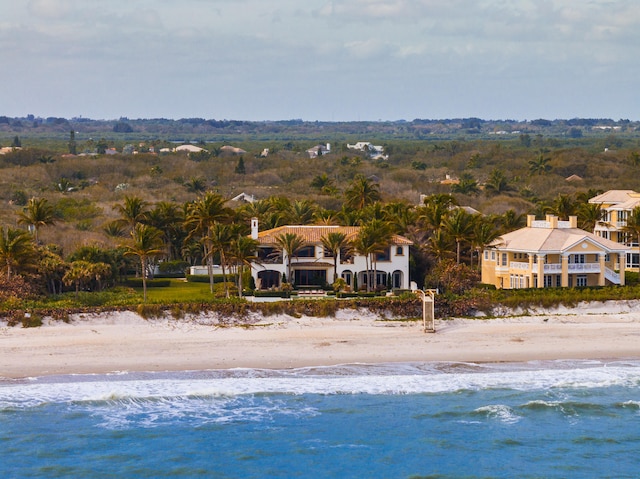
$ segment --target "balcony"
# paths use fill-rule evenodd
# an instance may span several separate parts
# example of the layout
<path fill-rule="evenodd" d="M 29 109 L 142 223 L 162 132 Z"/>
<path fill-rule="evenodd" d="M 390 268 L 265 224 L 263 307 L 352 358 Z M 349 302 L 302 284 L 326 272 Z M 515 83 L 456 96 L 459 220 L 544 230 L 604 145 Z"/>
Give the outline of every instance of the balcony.
<path fill-rule="evenodd" d="M 570 263 L 568 266 L 568 273 L 572 274 L 583 273 L 600 273 L 601 269 L 599 263 Z M 531 271 L 529 262 L 509 262 L 509 269 L 537 273 L 538 271 L 538 264 L 534 263 Z M 562 274 L 562 263 L 548 263 L 544 265 L 544 274 Z M 504 271 L 507 268 L 498 268 Z"/>
<path fill-rule="evenodd" d="M 600 273 L 601 269 L 599 263 L 569 263 L 568 266 L 568 273 L 572 274 L 581 273 Z M 562 270 L 562 263 L 550 263 L 544 265 L 544 273 L 555 274 L 561 274 Z"/>

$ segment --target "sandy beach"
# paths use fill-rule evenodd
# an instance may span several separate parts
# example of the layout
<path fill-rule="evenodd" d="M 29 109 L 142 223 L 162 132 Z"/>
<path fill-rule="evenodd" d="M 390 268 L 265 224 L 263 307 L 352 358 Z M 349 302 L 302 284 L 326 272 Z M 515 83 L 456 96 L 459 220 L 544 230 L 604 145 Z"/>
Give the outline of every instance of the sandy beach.
<path fill-rule="evenodd" d="M 146 320 L 131 312 L 74 316 L 69 323 L 47 321 L 39 328 L 10 327 L 0 322 L 0 377 L 17 378 L 58 374 L 97 373 L 120 371 L 169 371 L 237 368 L 288 368 L 338 364 L 431 361 L 485 362 L 561 359 L 640 358 L 640 301 L 592 303 L 574 308 L 534 312 L 526 316 L 509 316 L 496 319 L 456 319 L 436 321 L 437 333 L 423 333 L 421 322 L 385 321 L 357 311 L 344 312 L 335 318 L 317 318 L 269 317 L 250 327 L 221 327 L 205 317 L 176 320 L 172 319 Z"/>

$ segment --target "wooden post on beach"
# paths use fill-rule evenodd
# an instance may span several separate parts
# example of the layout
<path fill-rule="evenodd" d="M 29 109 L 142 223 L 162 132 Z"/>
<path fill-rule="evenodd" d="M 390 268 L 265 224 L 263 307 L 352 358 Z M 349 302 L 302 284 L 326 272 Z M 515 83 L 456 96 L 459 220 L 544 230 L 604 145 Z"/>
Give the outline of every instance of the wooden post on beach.
<path fill-rule="evenodd" d="M 423 306 L 423 330 L 426 334 L 426 332 L 435 333 L 435 295 L 438 291 L 434 289 L 421 290 L 417 289 L 413 291 L 420 296 L 422 300 Z M 428 321 L 430 325 L 429 329 L 427 325 Z"/>

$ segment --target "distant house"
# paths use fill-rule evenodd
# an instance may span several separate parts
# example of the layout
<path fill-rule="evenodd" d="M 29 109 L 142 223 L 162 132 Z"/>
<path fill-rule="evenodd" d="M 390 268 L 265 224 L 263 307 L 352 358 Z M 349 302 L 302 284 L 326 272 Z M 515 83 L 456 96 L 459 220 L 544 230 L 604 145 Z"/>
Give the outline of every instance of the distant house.
<path fill-rule="evenodd" d="M 589 203 L 600 205 L 603 213 L 601 220 L 597 222 L 594 229 L 594 233 L 599 236 L 620 244 L 627 246 L 626 261 L 626 269 L 640 270 L 640 255 L 638 251 L 638 246 L 637 239 L 632 235 L 627 234 L 624 230 L 627 223 L 627 219 L 633 209 L 640 206 L 640 193 L 632 190 L 610 190 L 606 192 L 589 199 Z"/>
<path fill-rule="evenodd" d="M 371 159 L 378 160 L 387 160 L 389 156 L 384 153 L 384 147 L 379 145 L 374 145 L 369 142 L 358 142 L 354 144 L 347 144 L 347 148 L 361 151 L 366 152 Z"/>
<path fill-rule="evenodd" d="M 583 178 L 578 175 L 574 174 L 570 176 L 566 178 L 565 177 L 565 181 L 570 182 L 578 182 L 583 181 Z"/>
<path fill-rule="evenodd" d="M 281 286 L 282 278 L 287 271 L 287 261 L 286 254 L 280 254 L 276 239 L 280 234 L 293 233 L 303 238 L 306 244 L 291 260 L 291 278 L 286 278 L 296 286 L 314 286 L 319 287 L 333 282 L 334 272 L 334 258 L 323 247 L 322 238 L 333 232 L 345 233 L 347 240 L 355 239 L 361 227 L 327 226 L 310 226 L 290 225 L 258 232 L 258 221 L 254 217 L 252 221 L 251 236 L 259 242 L 258 260 L 253 264 L 251 269 L 257 288 L 264 289 Z M 344 279 L 351 288 L 366 286 L 368 282 L 393 288 L 409 289 L 409 247 L 413 242 L 399 235 L 394 235 L 386 249 L 377 255 L 376 271 L 370 271 L 370 277 L 366 273 L 366 257 L 355 253 L 339 252 L 336 275 Z"/>
<path fill-rule="evenodd" d="M 321 156 L 325 154 L 330 153 L 331 149 L 331 147 L 329 143 L 327 143 L 326 146 L 320 144 L 313 147 L 307 150 L 306 151 L 306 152 L 309 156 L 309 158 L 315 158 L 319 156 Z"/>
<path fill-rule="evenodd" d="M 255 202 L 255 198 L 253 195 L 247 194 L 243 192 L 236 196 L 230 199 L 232 200 L 229 201 L 240 202 L 251 203 Z"/>
<path fill-rule="evenodd" d="M 184 145 L 182 145 L 175 148 L 174 151 L 179 152 L 198 153 L 202 151 L 206 151 L 204 148 L 198 147 L 194 145 L 188 144 Z M 163 152 L 164 148 L 160 151 Z"/>
<path fill-rule="evenodd" d="M 21 150 L 23 148 L 19 147 L 4 147 L 0 148 L 0 155 L 4 155 L 8 153 L 10 153 L 17 150 Z"/>
<path fill-rule="evenodd" d="M 625 246 L 577 228 L 577 217 L 573 216 L 567 221 L 560 221 L 554 215 L 547 215 L 545 220 L 537 222 L 534 215 L 528 215 L 526 227 L 506 234 L 496 240 L 484 249 L 482 263 L 482 282 L 504 289 L 562 287 L 603 286 L 609 284 L 624 285 L 625 278 L 624 274 L 625 268 L 624 258 L 626 251 Z"/>
<path fill-rule="evenodd" d="M 235 155 L 246 154 L 247 152 L 241 148 L 235 147 L 229 145 L 225 145 L 220 148 L 220 152 L 224 154 L 231 154 Z"/>

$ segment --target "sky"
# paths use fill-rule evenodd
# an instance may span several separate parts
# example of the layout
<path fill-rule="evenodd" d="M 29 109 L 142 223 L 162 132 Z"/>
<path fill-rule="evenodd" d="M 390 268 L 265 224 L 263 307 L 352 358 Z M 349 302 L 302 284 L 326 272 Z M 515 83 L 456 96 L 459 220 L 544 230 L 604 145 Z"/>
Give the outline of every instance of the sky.
<path fill-rule="evenodd" d="M 131 118 L 200 118 L 242 120 L 381 121 L 478 117 L 486 120 L 511 119 L 515 120 L 589 118 L 640 119 L 640 0 L 0 0 L 0 62 L 4 68 L 0 83 L 0 115 L 104 119 Z"/>

